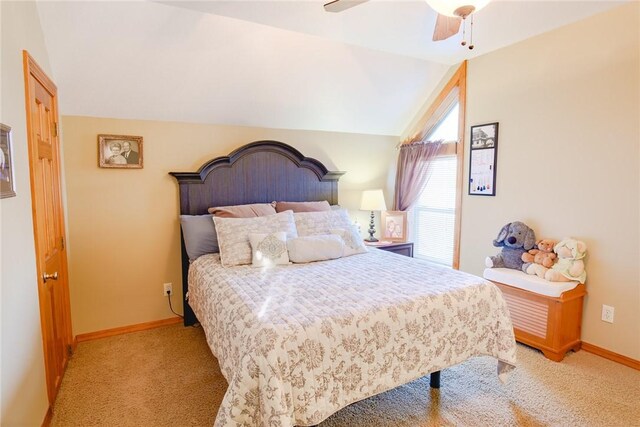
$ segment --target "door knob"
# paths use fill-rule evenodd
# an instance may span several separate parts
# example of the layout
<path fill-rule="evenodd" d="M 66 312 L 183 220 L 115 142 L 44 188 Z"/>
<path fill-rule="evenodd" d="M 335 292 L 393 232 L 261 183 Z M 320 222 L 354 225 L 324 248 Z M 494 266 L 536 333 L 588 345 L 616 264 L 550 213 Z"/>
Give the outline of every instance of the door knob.
<path fill-rule="evenodd" d="M 54 272 L 53 274 L 44 273 L 43 276 L 43 281 L 46 282 L 46 281 L 51 279 L 53 280 L 57 280 L 58 278 L 58 272 Z"/>

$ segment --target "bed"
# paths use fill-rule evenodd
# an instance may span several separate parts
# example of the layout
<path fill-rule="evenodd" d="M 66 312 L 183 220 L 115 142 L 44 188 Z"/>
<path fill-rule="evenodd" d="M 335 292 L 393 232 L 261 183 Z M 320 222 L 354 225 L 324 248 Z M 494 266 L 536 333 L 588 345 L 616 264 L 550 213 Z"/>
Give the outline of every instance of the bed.
<path fill-rule="evenodd" d="M 363 254 L 327 261 L 259 269 L 249 266 L 223 267 L 218 254 L 204 255 L 189 265 L 183 241 L 183 290 L 189 298 L 184 304 L 185 324 L 200 322 L 229 386 L 216 419 L 216 426 L 237 425 L 276 426 L 315 425 L 347 405 L 479 355 L 496 357 L 501 380 L 515 365 L 515 342 L 506 304 L 497 286 L 478 277 L 425 262 L 374 249 Z M 304 201 L 325 200 L 337 205 L 337 186 L 341 172 L 331 172 L 317 160 L 307 158 L 290 146 L 276 141 L 259 141 L 240 148 L 229 155 L 211 160 L 194 173 L 172 173 L 179 181 L 181 214 L 196 215 L 205 214 L 208 207 L 279 200 Z"/>

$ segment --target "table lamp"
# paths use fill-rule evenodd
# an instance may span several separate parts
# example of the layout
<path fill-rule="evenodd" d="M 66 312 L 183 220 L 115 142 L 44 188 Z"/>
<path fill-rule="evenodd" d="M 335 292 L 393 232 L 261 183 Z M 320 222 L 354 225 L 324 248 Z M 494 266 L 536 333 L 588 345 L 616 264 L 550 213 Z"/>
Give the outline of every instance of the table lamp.
<path fill-rule="evenodd" d="M 382 211 L 386 210 L 386 206 L 384 198 L 383 190 L 379 189 L 374 190 L 369 190 L 363 191 L 360 210 L 366 210 L 371 211 L 369 230 L 369 238 L 365 239 L 365 241 L 370 242 L 376 242 L 379 240 L 374 237 L 375 230 L 374 223 L 374 211 Z"/>

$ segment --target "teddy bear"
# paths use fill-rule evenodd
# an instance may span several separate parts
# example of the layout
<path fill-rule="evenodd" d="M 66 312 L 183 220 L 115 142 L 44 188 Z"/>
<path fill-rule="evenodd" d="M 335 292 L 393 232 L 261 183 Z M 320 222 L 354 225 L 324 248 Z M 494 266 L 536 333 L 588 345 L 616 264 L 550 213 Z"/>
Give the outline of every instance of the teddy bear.
<path fill-rule="evenodd" d="M 496 247 L 502 247 L 501 252 L 495 256 L 486 257 L 485 261 L 485 265 L 490 268 L 498 268 L 505 267 L 525 271 L 523 268 L 522 254 L 534 247 L 535 243 L 535 234 L 533 230 L 525 224 L 518 221 L 507 224 L 503 226 L 493 244 Z"/>
<path fill-rule="evenodd" d="M 557 263 L 550 268 L 545 274 L 545 279 L 549 281 L 560 282 L 577 281 L 584 284 L 586 277 L 586 273 L 583 259 L 586 255 L 587 247 L 585 243 L 571 238 L 567 238 L 555 245 L 554 250 L 558 257 Z"/>
<path fill-rule="evenodd" d="M 542 239 L 536 242 L 536 247 L 522 254 L 523 265 L 523 269 L 527 274 L 534 275 L 544 278 L 547 270 L 555 263 L 557 256 L 553 251 L 556 241 L 549 239 Z"/>
<path fill-rule="evenodd" d="M 524 263 L 533 263 L 540 264 L 549 269 L 555 262 L 557 255 L 553 251 L 557 241 L 549 239 L 541 239 L 536 242 L 536 248 L 530 250 L 522 254 L 522 259 Z"/>

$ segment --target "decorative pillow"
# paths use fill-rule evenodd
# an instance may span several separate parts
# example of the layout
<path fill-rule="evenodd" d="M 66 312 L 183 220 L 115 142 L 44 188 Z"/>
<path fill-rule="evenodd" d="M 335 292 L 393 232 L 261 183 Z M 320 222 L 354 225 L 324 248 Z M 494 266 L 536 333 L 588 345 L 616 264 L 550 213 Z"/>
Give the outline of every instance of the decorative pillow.
<path fill-rule="evenodd" d="M 349 256 L 364 253 L 368 251 L 361 237 L 353 225 L 349 228 L 345 229 L 332 229 L 330 234 L 336 235 L 341 237 L 344 242 L 344 252 L 343 256 Z"/>
<path fill-rule="evenodd" d="M 274 233 L 263 233 L 251 234 L 249 238 L 252 250 L 252 265 L 255 267 L 267 267 L 275 265 L 290 264 L 287 249 L 287 236 L 285 232 L 276 232 Z"/>
<path fill-rule="evenodd" d="M 287 241 L 287 246 L 289 253 L 289 259 L 295 263 L 304 263 L 334 259 L 342 257 L 345 245 L 343 240 L 339 236 L 333 235 L 319 235 L 317 236 L 310 236 L 294 238 Z"/>
<path fill-rule="evenodd" d="M 294 213 L 299 212 L 309 212 L 328 211 L 332 208 L 326 200 L 324 201 L 302 202 L 275 202 L 275 208 L 277 212 L 282 212 L 288 210 L 292 210 Z"/>
<path fill-rule="evenodd" d="M 216 217 L 231 218 L 247 218 L 271 215 L 277 213 L 271 203 L 261 203 L 257 204 L 252 204 L 216 207 L 209 208 L 208 212 L 212 214 Z"/>
<path fill-rule="evenodd" d="M 326 235 L 331 234 L 331 229 L 347 229 L 351 227 L 352 223 L 345 209 L 339 209 L 320 212 L 314 212 L 294 213 L 294 217 L 299 236 L 322 235 Z"/>
<path fill-rule="evenodd" d="M 251 246 L 249 240 L 249 235 L 256 233 L 272 233 L 282 231 L 286 233 L 288 239 L 297 237 L 295 222 L 291 210 L 273 215 L 249 218 L 232 218 L 214 217 L 213 220 L 215 224 L 220 250 L 221 263 L 224 267 L 246 264 L 252 263 L 252 255 Z"/>
<path fill-rule="evenodd" d="M 218 242 L 214 223 L 212 219 L 212 215 L 181 215 L 180 217 L 184 240 L 186 249 L 190 262 L 205 254 L 214 253 L 219 252 Z"/>

